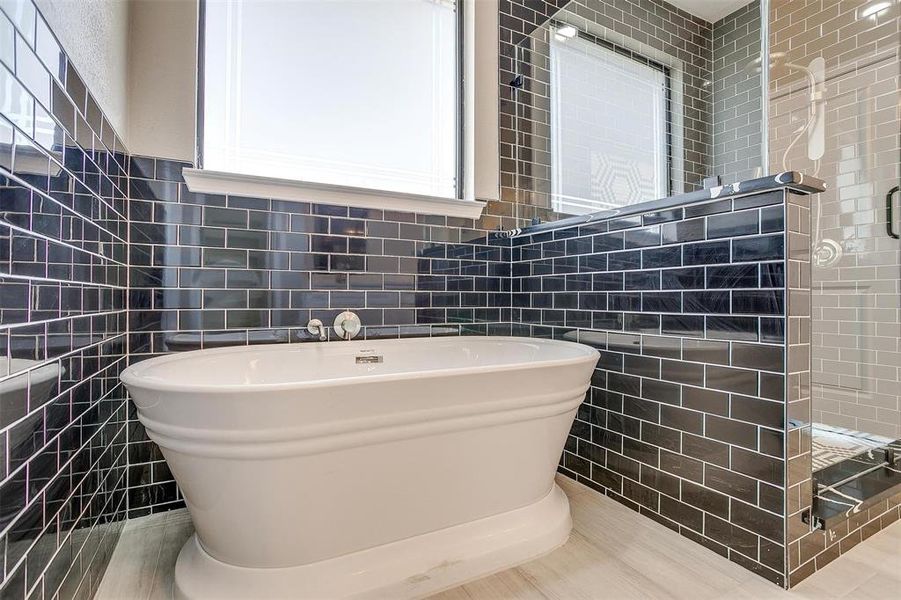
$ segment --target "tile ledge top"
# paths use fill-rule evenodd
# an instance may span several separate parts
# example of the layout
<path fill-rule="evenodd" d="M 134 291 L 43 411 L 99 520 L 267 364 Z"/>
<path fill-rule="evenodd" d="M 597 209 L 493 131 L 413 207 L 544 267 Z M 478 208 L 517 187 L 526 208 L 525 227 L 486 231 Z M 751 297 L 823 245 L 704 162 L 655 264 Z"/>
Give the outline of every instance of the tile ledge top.
<path fill-rule="evenodd" d="M 614 209 L 609 209 L 528 226 L 523 228 L 497 232 L 498 237 L 509 238 L 545 232 L 621 217 L 674 208 L 689 204 L 713 201 L 721 199 L 782 189 L 788 189 L 800 194 L 813 194 L 825 191 L 827 185 L 822 180 L 794 171 L 787 171 L 761 178 L 753 179 L 675 195 L 655 200 L 638 203 Z"/>

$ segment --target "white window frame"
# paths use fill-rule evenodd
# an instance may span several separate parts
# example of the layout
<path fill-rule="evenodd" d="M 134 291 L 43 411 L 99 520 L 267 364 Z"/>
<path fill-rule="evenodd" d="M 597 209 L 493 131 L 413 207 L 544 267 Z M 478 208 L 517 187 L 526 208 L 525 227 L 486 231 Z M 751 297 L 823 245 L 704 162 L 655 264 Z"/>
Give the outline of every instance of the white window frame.
<path fill-rule="evenodd" d="M 269 198 L 273 199 L 400 211 L 478 219 L 488 201 L 499 199 L 498 104 L 498 0 L 459 0 L 463 10 L 463 35 L 462 146 L 459 151 L 462 174 L 458 198 L 452 198 L 394 192 L 289 179 L 250 175 L 199 168 L 185 168 L 182 173 L 190 192 Z M 203 7 L 200 1 L 198 19 L 199 29 L 197 55 L 199 74 L 203 69 Z M 197 108 L 198 129 L 196 141 L 199 147 L 203 119 L 202 80 L 198 77 Z M 200 166 L 200 147 L 196 155 Z"/>

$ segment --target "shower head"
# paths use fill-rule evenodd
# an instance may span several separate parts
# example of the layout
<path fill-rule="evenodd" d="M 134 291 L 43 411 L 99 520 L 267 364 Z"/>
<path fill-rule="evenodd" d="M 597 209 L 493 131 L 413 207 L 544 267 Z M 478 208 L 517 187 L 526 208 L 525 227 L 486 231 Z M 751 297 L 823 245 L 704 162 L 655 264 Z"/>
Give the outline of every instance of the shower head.
<path fill-rule="evenodd" d="M 815 58 L 806 66 L 789 61 L 785 52 L 771 52 L 768 57 L 767 67 L 769 71 L 783 69 L 789 72 L 796 71 L 803 73 L 806 79 L 806 88 L 808 95 L 807 118 L 785 150 L 782 162 L 784 170 L 789 170 L 787 163 L 788 155 L 797 142 L 806 134 L 807 138 L 807 158 L 815 162 L 814 176 L 818 168 L 818 162 L 823 156 L 825 152 L 825 60 L 820 57 Z M 749 74 L 758 74 L 762 72 L 763 56 L 758 56 L 748 62 L 745 66 L 745 72 Z"/>

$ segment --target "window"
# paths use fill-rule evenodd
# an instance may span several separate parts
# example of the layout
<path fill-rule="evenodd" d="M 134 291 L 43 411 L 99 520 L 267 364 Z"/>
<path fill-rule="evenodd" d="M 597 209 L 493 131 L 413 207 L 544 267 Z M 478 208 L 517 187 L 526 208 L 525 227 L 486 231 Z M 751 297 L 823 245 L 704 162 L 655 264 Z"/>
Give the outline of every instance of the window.
<path fill-rule="evenodd" d="M 206 1 L 204 11 L 203 71 L 199 159 L 204 170 L 310 183 L 322 187 L 336 186 L 449 199 L 462 199 L 462 24 L 460 3 L 453 0 L 307 0 L 303 2 L 288 0 Z"/>
<path fill-rule="evenodd" d="M 552 29 L 550 43 L 550 72 L 551 178 L 552 206 L 555 211 L 568 214 L 581 214 L 665 197 L 670 194 L 670 80 L 668 68 L 633 52 L 562 24 Z"/>

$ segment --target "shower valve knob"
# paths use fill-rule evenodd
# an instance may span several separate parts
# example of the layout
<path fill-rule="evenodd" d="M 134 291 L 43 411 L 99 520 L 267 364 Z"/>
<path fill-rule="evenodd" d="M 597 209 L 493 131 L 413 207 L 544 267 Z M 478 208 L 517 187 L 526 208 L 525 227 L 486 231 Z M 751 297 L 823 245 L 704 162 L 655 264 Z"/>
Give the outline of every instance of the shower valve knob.
<path fill-rule="evenodd" d="M 338 336 L 345 340 L 350 340 L 356 336 L 361 329 L 362 324 L 358 316 L 354 313 L 350 311 L 344 311 L 337 316 L 334 321 L 334 329 Z"/>

